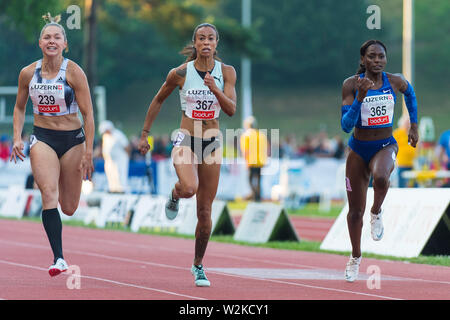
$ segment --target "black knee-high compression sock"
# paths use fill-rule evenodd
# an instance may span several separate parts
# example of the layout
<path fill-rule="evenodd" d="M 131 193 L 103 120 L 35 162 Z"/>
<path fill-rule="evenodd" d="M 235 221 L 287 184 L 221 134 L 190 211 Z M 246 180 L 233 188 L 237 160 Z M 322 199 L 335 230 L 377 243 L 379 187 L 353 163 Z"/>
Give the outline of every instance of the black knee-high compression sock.
<path fill-rule="evenodd" d="M 54 264 L 58 258 L 63 258 L 62 247 L 62 225 L 61 218 L 59 212 L 57 208 L 47 209 L 42 211 L 42 218 L 43 224 L 51 246 L 54 256 Z"/>

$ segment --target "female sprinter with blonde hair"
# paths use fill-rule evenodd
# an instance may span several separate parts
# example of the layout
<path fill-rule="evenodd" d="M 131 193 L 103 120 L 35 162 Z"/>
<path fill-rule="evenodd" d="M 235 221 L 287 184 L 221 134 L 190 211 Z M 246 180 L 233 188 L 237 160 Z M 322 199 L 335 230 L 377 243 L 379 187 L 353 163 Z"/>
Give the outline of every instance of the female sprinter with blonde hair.
<path fill-rule="evenodd" d="M 63 257 L 62 242 L 62 225 L 60 215 L 57 207 L 59 202 L 63 213 L 70 216 L 76 211 L 80 199 L 82 179 L 88 177 L 89 181 L 94 168 L 92 159 L 94 130 L 93 109 L 87 79 L 83 71 L 76 63 L 63 57 L 62 53 L 67 47 L 67 40 L 65 30 L 59 23 L 59 17 L 52 18 L 49 13 L 43 17 L 50 21 L 41 29 L 39 44 L 44 57 L 22 69 L 19 75 L 17 96 L 13 114 L 14 140 L 10 161 L 19 159 L 23 161 L 25 156 L 22 151 L 24 146 L 21 136 L 24 122 L 26 104 L 29 96 L 33 104 L 34 120 L 33 132 L 30 138 L 30 157 L 32 173 L 42 196 L 42 221 L 54 255 L 54 261 L 48 270 L 51 277 L 67 270 L 68 266 Z M 82 114 L 84 122 L 84 131 L 78 115 L 78 110 Z"/>

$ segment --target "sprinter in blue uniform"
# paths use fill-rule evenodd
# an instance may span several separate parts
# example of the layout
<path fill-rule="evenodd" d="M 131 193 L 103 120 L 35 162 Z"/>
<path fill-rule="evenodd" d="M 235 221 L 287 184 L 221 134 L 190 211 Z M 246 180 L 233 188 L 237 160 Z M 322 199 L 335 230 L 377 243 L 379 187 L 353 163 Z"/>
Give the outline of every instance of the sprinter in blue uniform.
<path fill-rule="evenodd" d="M 403 75 L 383 72 L 387 62 L 386 56 L 387 52 L 385 45 L 377 40 L 369 40 L 360 47 L 360 67 L 357 74 L 346 79 L 343 84 L 342 91 L 341 126 L 345 132 L 350 133 L 354 129 L 348 143 L 350 150 L 346 163 L 346 184 L 349 209 L 347 217 L 348 226 L 352 248 L 352 253 L 345 271 L 345 279 L 349 282 L 355 281 L 357 277 L 361 260 L 361 250 L 360 245 L 363 217 L 365 211 L 367 191 L 371 174 L 373 178 L 374 200 L 371 209 L 371 235 L 376 242 L 382 239 L 384 232 L 382 220 L 382 205 L 390 184 L 389 179 L 394 167 L 398 146 L 392 135 L 392 129 L 397 91 L 403 92 L 411 123 L 408 139 L 411 146 L 416 147 L 418 140 L 417 113 L 417 102 L 413 88 Z"/>
<path fill-rule="evenodd" d="M 150 104 L 144 123 L 139 148 L 143 155 L 150 149 L 147 140 L 150 129 L 166 98 L 172 93 L 175 88 L 179 89 L 181 112 L 181 124 L 173 143 L 172 158 L 178 180 L 171 192 L 165 208 L 167 217 L 172 220 L 177 216 L 180 198 L 189 198 L 196 195 L 198 221 L 195 233 L 195 255 L 191 269 L 196 286 L 210 286 L 210 282 L 206 277 L 202 262 L 210 236 L 212 227 L 211 214 L 212 203 L 216 195 L 219 180 L 222 152 L 220 143 L 221 137 L 218 118 L 221 111 L 232 117 L 236 110 L 236 93 L 235 89 L 236 75 L 234 67 L 223 63 L 218 59 L 216 49 L 219 39 L 219 33 L 214 25 L 205 23 L 197 26 L 193 32 L 192 45 L 185 47 L 182 53 L 188 56 L 186 62 L 170 71 L 164 83 Z"/>
<path fill-rule="evenodd" d="M 94 169 L 92 158 L 93 149 L 94 127 L 93 111 L 89 88 L 85 74 L 77 64 L 63 57 L 62 53 L 67 47 L 67 40 L 64 28 L 58 23 L 59 19 L 52 18 L 49 13 L 46 17 L 49 21 L 42 29 L 39 40 L 39 44 L 44 57 L 22 69 L 19 75 L 18 90 L 14 109 L 13 120 L 14 139 L 10 161 L 19 159 L 23 161 L 25 156 L 23 152 L 24 144 L 21 138 L 24 123 L 27 100 L 30 96 L 33 105 L 34 119 L 33 133 L 30 138 L 30 157 L 32 173 L 42 196 L 42 221 L 54 255 L 54 260 L 48 271 L 51 276 L 55 276 L 67 270 L 68 266 L 63 256 L 62 243 L 62 226 L 60 214 L 58 208 L 58 201 L 63 213 L 72 216 L 78 207 L 81 191 L 82 179 L 87 177 L 91 180 L 91 175 Z M 78 115 L 79 110 L 84 118 L 84 131 Z"/>

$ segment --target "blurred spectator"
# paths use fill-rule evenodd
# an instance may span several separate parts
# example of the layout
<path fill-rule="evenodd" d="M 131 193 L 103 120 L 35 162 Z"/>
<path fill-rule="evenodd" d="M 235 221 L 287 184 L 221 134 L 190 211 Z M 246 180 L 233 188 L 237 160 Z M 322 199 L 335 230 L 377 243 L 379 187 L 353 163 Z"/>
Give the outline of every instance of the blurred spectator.
<path fill-rule="evenodd" d="M 223 148 L 222 152 L 223 158 L 233 159 L 237 158 L 239 154 L 238 149 L 238 138 L 237 136 L 233 136 L 233 140 L 232 141 L 228 141 L 228 139 L 224 139 Z"/>
<path fill-rule="evenodd" d="M 343 159 L 345 154 L 345 145 L 343 140 L 341 136 L 339 135 L 337 135 L 333 138 L 332 143 L 332 157 L 338 159 Z"/>
<path fill-rule="evenodd" d="M 11 144 L 8 135 L 4 134 L 0 136 L 0 159 L 4 161 L 5 162 L 9 160 L 11 149 Z"/>
<path fill-rule="evenodd" d="M 439 162 L 444 170 L 450 170 L 450 130 L 446 130 L 440 136 L 437 148 L 438 152 L 438 156 Z"/>
<path fill-rule="evenodd" d="M 165 134 L 162 138 L 163 139 L 163 143 L 165 147 L 164 149 L 165 151 L 165 155 L 168 159 L 169 158 L 171 157 L 171 153 L 173 148 L 173 142 L 170 140 L 169 135 Z"/>
<path fill-rule="evenodd" d="M 141 154 L 138 148 L 139 142 L 140 140 L 138 136 L 134 135 L 133 135 L 130 140 L 132 142 L 130 143 L 131 149 L 130 156 L 130 160 L 135 161 L 143 161 L 145 160 L 145 156 Z"/>
<path fill-rule="evenodd" d="M 248 198 L 257 201 L 261 201 L 261 168 L 267 163 L 267 137 L 262 132 L 257 129 L 256 119 L 251 116 L 244 120 L 244 132 L 240 139 L 240 143 L 241 151 L 247 164 L 249 171 L 249 181 L 252 193 Z"/>
<path fill-rule="evenodd" d="M 408 143 L 408 134 L 410 126 L 409 116 L 402 115 L 398 122 L 398 128 L 394 130 L 393 135 L 398 144 L 398 148 L 399 148 L 396 161 L 397 161 L 398 171 L 398 187 L 403 188 L 408 187 L 408 179 L 402 178 L 402 173 L 406 171 L 412 170 L 414 165 L 414 161 L 417 155 L 417 149 L 412 147 Z"/>
<path fill-rule="evenodd" d="M 108 182 L 109 192 L 116 193 L 123 193 L 127 191 L 129 161 L 130 145 L 127 138 L 124 133 L 117 129 L 111 121 L 105 120 L 100 123 L 99 127 L 99 131 L 102 136 L 102 153 L 104 160 L 104 166 L 105 172 Z"/>
<path fill-rule="evenodd" d="M 173 146 L 169 139 L 168 135 L 162 135 L 164 136 L 155 137 L 154 142 L 154 144 L 152 152 L 152 157 L 154 160 L 165 159 L 170 157 L 171 155 L 171 151 Z"/>
<path fill-rule="evenodd" d="M 297 153 L 301 156 L 307 156 L 305 157 L 311 156 L 313 155 L 314 149 L 313 145 L 312 144 L 312 138 L 310 134 L 308 134 L 304 136 L 303 143 L 298 149 Z"/>
<path fill-rule="evenodd" d="M 102 150 L 101 136 L 100 139 L 96 138 L 94 138 L 93 153 L 93 158 L 94 160 L 99 159 L 103 159 Z"/>
<path fill-rule="evenodd" d="M 319 133 L 316 137 L 314 147 L 314 149 L 313 153 L 318 157 L 326 157 L 331 156 L 330 147 L 330 140 L 328 139 L 328 135 L 326 131 L 323 130 L 319 132 Z"/>
<path fill-rule="evenodd" d="M 27 177 L 26 180 L 25 185 L 25 189 L 38 189 L 38 187 L 34 179 L 34 177 L 32 173 L 30 172 Z"/>
<path fill-rule="evenodd" d="M 289 135 L 285 137 L 281 143 L 280 148 L 280 157 L 283 158 L 293 158 L 296 154 L 295 155 L 296 145 L 296 140 L 294 135 Z"/>
<path fill-rule="evenodd" d="M 30 148 L 30 135 L 28 135 L 24 130 L 22 133 L 22 140 L 24 144 L 24 148 L 23 151 L 24 155 L 28 157 L 29 156 Z"/>
<path fill-rule="evenodd" d="M 417 170 L 430 170 L 437 169 L 438 161 L 435 150 L 436 148 L 435 133 L 434 122 L 431 117 L 424 116 L 420 118 L 419 125 L 419 135 L 420 139 L 417 145 L 417 156 L 415 162 L 414 168 Z"/>

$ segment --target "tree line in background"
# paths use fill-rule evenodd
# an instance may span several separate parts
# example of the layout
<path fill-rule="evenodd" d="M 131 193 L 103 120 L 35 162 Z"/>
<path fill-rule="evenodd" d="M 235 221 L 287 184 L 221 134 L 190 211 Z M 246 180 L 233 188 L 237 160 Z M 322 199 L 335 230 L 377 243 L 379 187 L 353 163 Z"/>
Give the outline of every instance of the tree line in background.
<path fill-rule="evenodd" d="M 191 1 L 167 0 L 97 1 L 97 66 L 99 82 L 114 90 L 126 83 L 165 76 L 170 66 L 175 66 L 184 60 L 177 52 L 191 40 L 193 27 L 204 20 L 216 24 L 220 32 L 220 55 L 238 69 L 241 55 L 245 52 L 253 61 L 253 80 L 255 84 L 287 86 L 300 83 L 331 84 L 342 78 L 343 71 L 355 69 L 358 58 L 357 54 L 360 44 L 370 35 L 365 26 L 365 4 L 359 0 L 353 0 L 342 2 L 330 0 L 312 1 L 283 1 L 277 4 L 270 0 L 259 0 L 252 3 L 252 28 L 248 30 L 241 27 L 241 0 L 201 0 Z M 10 72 L 2 72 L 0 80 L 3 84 L 16 82 L 16 76 L 21 67 L 39 58 L 40 54 L 37 44 L 40 29 L 44 24 L 41 15 L 48 11 L 55 15 L 61 12 L 63 23 L 69 15 L 64 10 L 71 4 L 76 4 L 85 9 L 85 1 L 19 1 L 2 1 L 1 12 L 1 37 L 12 41 L 2 41 L 2 60 L 8 62 Z M 66 56 L 82 64 L 86 37 L 87 21 L 83 21 L 82 28 L 78 30 L 67 30 L 70 50 Z M 376 31 L 377 36 L 383 32 Z"/>

